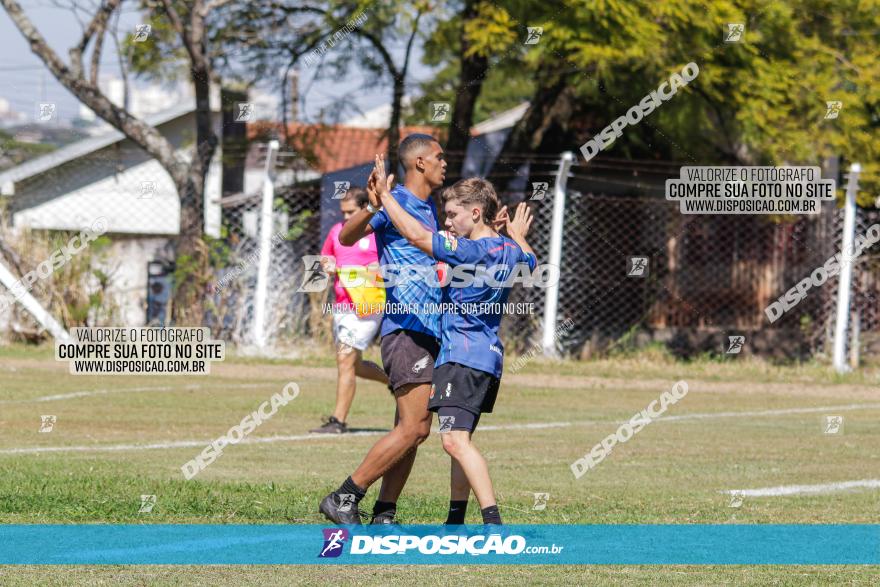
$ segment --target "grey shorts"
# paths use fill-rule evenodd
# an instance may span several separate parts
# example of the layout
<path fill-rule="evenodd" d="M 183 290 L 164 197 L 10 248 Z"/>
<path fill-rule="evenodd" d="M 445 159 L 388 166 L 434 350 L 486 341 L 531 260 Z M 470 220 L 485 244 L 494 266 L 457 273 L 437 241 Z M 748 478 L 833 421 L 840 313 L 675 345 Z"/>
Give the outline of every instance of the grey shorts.
<path fill-rule="evenodd" d="M 381 356 L 384 369 L 389 379 L 389 389 L 394 393 L 405 385 L 431 382 L 434 370 L 434 364 L 440 349 L 439 340 L 432 336 L 424 333 L 407 330 L 397 330 L 382 337 L 381 344 Z"/>

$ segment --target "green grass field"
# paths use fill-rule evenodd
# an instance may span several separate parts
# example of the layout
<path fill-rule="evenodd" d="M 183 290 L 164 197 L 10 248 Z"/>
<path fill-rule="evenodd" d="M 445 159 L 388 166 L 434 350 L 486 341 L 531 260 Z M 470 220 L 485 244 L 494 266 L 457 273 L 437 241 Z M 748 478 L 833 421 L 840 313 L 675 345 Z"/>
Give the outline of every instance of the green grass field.
<path fill-rule="evenodd" d="M 880 491 L 874 488 L 781 496 L 748 497 L 736 508 L 723 490 L 826 484 L 880 478 L 880 375 L 875 368 L 840 377 L 820 366 L 782 367 L 737 360 L 676 363 L 665 358 L 644 356 L 586 363 L 532 362 L 518 374 L 505 376 L 495 413 L 483 418 L 475 440 L 489 461 L 505 522 L 574 524 L 689 523 L 877 523 L 880 519 Z M 228 358 L 205 377 L 155 376 L 72 376 L 47 348 L 4 347 L 0 357 L 0 523 L 324 523 L 316 511 L 318 500 L 354 469 L 379 434 L 301 438 L 332 409 L 336 374 L 329 354 L 284 361 Z M 879 567 L 689 567 L 685 566 L 527 567 L 394 567 L 136 567 L 44 567 L 0 567 L 0 584 L 121 584 L 125 585 L 226 584 L 312 584 L 325 575 L 345 584 L 458 584 L 469 578 L 482 584 L 779 584 L 877 584 Z M 402 522 L 441 523 L 446 515 L 449 464 L 435 433 L 423 446 L 399 508 Z M 681 378 L 688 381 L 689 394 L 666 412 L 670 420 L 653 422 L 578 481 L 568 466 Z M 191 481 L 184 480 L 179 467 L 290 381 L 298 383 L 301 395 Z M 387 429 L 393 417 L 393 401 L 381 385 L 361 381 L 349 423 L 354 428 Z M 843 415 L 843 431 L 837 434 L 823 433 L 824 415 Z M 152 513 L 138 513 L 142 493 L 158 496 Z M 533 511 L 534 493 L 550 493 L 546 511 Z M 42 414 L 58 417 L 51 433 L 39 433 Z M 468 523 L 479 523 L 479 511 L 472 498 Z M 364 502 L 369 509 L 375 495 L 374 488 Z"/>

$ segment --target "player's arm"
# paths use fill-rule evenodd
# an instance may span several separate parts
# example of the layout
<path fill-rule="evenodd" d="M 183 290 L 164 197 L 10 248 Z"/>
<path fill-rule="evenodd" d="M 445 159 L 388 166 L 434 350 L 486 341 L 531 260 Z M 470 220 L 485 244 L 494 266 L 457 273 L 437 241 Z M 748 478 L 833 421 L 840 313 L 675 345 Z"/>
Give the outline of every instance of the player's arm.
<path fill-rule="evenodd" d="M 532 223 L 533 219 L 529 206 L 524 203 L 520 203 L 515 212 L 513 219 L 508 218 L 506 227 L 508 235 L 522 249 L 524 253 L 532 255 L 537 260 L 535 253 L 526 240 L 526 236 Z"/>
<path fill-rule="evenodd" d="M 378 195 L 386 213 L 398 232 L 412 244 L 427 254 L 432 256 L 432 243 L 433 233 L 427 229 L 415 218 L 403 209 L 390 192 L 390 188 L 393 183 L 393 175 L 386 178 L 385 174 L 384 163 L 380 157 L 376 154 L 376 166 L 368 186 L 368 194 L 372 191 Z"/>
<path fill-rule="evenodd" d="M 361 209 L 352 216 L 344 225 L 339 234 L 339 240 L 342 245 L 347 246 L 352 246 L 365 236 L 370 235 L 373 231 L 373 227 L 370 223 L 376 212 L 371 212 L 366 209 Z"/>
<path fill-rule="evenodd" d="M 387 219 L 381 211 L 382 204 L 374 188 L 375 184 L 375 169 L 368 179 L 367 188 L 369 199 L 369 206 L 355 213 L 345 224 L 339 234 L 339 240 L 342 245 L 352 246 L 362 238 L 379 230 L 387 223 Z"/>
<path fill-rule="evenodd" d="M 321 254 L 320 263 L 325 273 L 330 274 L 335 273 L 335 249 L 332 229 L 328 234 L 321 249 Z"/>

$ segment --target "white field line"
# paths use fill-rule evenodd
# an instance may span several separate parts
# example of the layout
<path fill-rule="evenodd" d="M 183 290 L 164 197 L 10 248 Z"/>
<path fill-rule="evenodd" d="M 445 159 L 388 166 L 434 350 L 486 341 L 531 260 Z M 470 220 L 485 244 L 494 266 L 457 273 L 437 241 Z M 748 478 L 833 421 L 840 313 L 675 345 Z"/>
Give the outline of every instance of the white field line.
<path fill-rule="evenodd" d="M 186 440 L 144 444 L 134 444 L 16 448 L 0 449 L 0 454 L 27 454 L 57 452 L 102 452 L 147 450 L 207 446 L 213 440 Z M 809 408 L 796 408 L 785 410 L 776 410 L 741 412 L 722 412 L 715 414 L 692 414 L 673 417 L 661 417 L 656 421 L 681 421 L 689 419 L 705 419 L 713 417 L 750 416 L 767 416 L 789 414 L 839 411 L 880 408 L 880 404 L 848 404 L 850 405 Z M 356 432 L 338 435 L 318 434 L 284 435 L 265 437 L 244 438 L 238 444 L 272 443 L 324 439 L 335 439 L 356 436 L 372 436 L 386 434 L 385 430 L 377 431 Z M 554 422 L 480 426 L 480 431 L 496 431 L 559 428 L 580 425 L 602 423 L 606 421 L 589 420 L 577 422 Z"/>
<path fill-rule="evenodd" d="M 833 493 L 855 489 L 880 489 L 880 479 L 866 479 L 860 480 L 810 485 L 794 485 L 771 487 L 755 489 L 725 490 L 720 492 L 727 494 L 736 494 L 748 497 L 756 497 L 802 495 L 821 494 Z"/>
<path fill-rule="evenodd" d="M 124 393 L 130 393 L 154 391 L 189 391 L 202 389 L 208 387 L 201 384 L 190 384 L 182 387 L 178 386 L 156 386 L 123 388 L 103 389 L 73 392 L 68 393 L 44 396 L 30 399 L 16 400 L 0 400 L 0 404 L 16 404 L 38 402 L 47 402 L 109 394 Z M 261 384 L 224 384 L 218 387 L 239 389 L 246 388 L 257 388 L 266 387 L 272 384 L 268 383 Z"/>
<path fill-rule="evenodd" d="M 825 413 L 835 411 L 845 411 L 880 408 L 880 403 L 874 403 L 872 404 L 851 404 L 839 406 L 833 406 L 806 408 L 796 408 L 753 411 L 731 412 L 700 413 L 686 414 L 675 416 L 662 416 L 654 421 L 676 421 L 700 419 L 707 419 L 733 417 L 764 416 L 797 414 L 808 413 Z"/>

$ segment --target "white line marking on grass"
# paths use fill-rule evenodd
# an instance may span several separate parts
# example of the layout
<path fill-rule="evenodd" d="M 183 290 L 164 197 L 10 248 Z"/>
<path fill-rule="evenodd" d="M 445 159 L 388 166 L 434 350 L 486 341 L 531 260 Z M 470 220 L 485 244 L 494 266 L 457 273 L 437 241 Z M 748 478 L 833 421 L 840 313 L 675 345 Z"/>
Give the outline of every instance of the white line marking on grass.
<path fill-rule="evenodd" d="M 109 452 L 135 450 L 146 450 L 195 447 L 204 447 L 211 444 L 212 440 L 187 440 L 183 441 L 174 441 L 146 444 L 132 444 L 84 446 L 42 447 L 5 449 L 0 450 L 0 454 L 28 454 L 50 452 Z M 344 435 L 311 434 L 246 438 L 235 444 L 275 443 L 273 442 L 297 441 L 321 438 L 334 439 Z M 381 434 L 386 432 L 359 432 L 347 433 L 343 436 L 369 436 Z"/>
<path fill-rule="evenodd" d="M 212 440 L 187 440 L 145 444 L 134 444 L 82 446 L 41 447 L 0 449 L 0 454 L 29 454 L 51 452 L 105 452 L 135 450 L 145 450 L 207 446 Z M 833 411 L 843 411 L 880 408 L 879 404 L 852 404 L 841 406 L 831 406 L 811 408 L 799 408 L 741 412 L 699 413 L 657 418 L 657 421 L 681 421 L 691 419 L 705 419 L 717 417 L 754 416 L 766 416 Z M 246 438 L 237 444 L 267 443 L 324 439 L 336 439 L 354 436 L 372 436 L 384 434 L 388 431 L 355 432 L 347 433 L 343 435 L 309 434 Z M 607 421 L 593 420 L 574 422 L 552 422 L 481 426 L 479 429 L 485 431 L 499 431 L 559 428 L 585 424 L 605 423 Z"/>
<path fill-rule="evenodd" d="M 47 402 L 109 394 L 124 393 L 155 391 L 186 391 L 203 389 L 205 386 L 198 384 L 190 384 L 182 387 L 168 386 L 157 386 L 126 388 L 103 389 L 83 391 L 37 397 L 37 398 L 17 400 L 0 400 L 0 404 L 12 404 L 38 402 Z M 265 384 L 238 384 L 222 385 L 223 388 L 234 388 L 238 389 L 247 388 L 256 388 L 265 387 L 272 384 L 267 383 Z"/>
<path fill-rule="evenodd" d="M 729 490 L 720 491 L 721 493 L 730 494 L 738 494 L 743 496 L 756 497 L 797 495 L 822 494 L 833 493 L 855 489 L 880 489 L 880 479 L 866 479 L 860 480 L 810 485 L 795 485 L 771 487 L 755 489 Z"/>
<path fill-rule="evenodd" d="M 2 449 L 0 454 L 28 454 L 52 452 L 109 452 L 133 450 L 145 450 L 196 447 L 203 447 L 210 444 L 211 440 L 185 440 L 146 444 L 124 444 L 116 445 L 41 447 Z M 269 443 L 323 439 L 338 439 L 342 437 L 361 436 L 371 436 L 387 434 L 386 430 L 376 431 L 353 432 L 342 435 L 331 435 L 318 433 L 297 435 L 286 435 L 246 438 L 236 444 L 245 444 Z M 488 426 L 480 427 L 484 431 L 557 428 L 571 426 L 572 422 L 551 422 Z"/>
<path fill-rule="evenodd" d="M 556 428 L 569 427 L 577 423 L 569 422 L 550 422 L 548 423 L 531 423 L 521 424 L 499 425 L 493 425 L 479 426 L 479 429 L 483 431 L 512 430 L 527 429 L 535 429 Z"/>
<path fill-rule="evenodd" d="M 797 408 L 756 411 L 728 412 L 702 413 L 696 413 L 673 416 L 663 416 L 654 420 L 658 422 L 665 421 L 671 421 L 720 418 L 733 417 L 764 416 L 798 414 L 807 413 L 820 413 L 832 411 L 849 411 L 854 410 L 880 408 L 880 403 L 872 404 L 851 404 L 840 406 L 828 406 L 808 408 Z"/>

